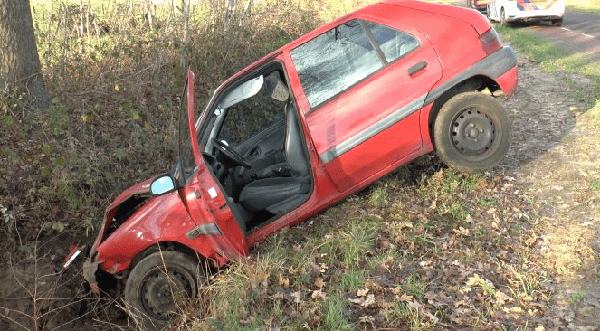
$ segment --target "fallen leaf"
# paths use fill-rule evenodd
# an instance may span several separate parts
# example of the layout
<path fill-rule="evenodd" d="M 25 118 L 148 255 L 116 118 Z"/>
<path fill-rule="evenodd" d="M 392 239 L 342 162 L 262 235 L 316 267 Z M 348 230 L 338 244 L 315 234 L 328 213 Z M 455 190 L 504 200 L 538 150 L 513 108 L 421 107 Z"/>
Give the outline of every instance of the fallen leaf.
<path fill-rule="evenodd" d="M 324 280 L 320 277 L 318 277 L 315 281 L 315 286 L 319 288 L 320 289 L 324 288 L 326 284 L 325 284 Z"/>
<path fill-rule="evenodd" d="M 466 229 L 461 226 L 460 225 L 459 229 L 453 229 L 452 231 L 455 233 L 457 233 L 464 236 L 470 236 L 470 232 L 469 229 Z"/>
<path fill-rule="evenodd" d="M 359 321 L 365 323 L 367 322 L 372 323 L 376 320 L 375 319 L 373 316 L 361 316 L 360 318 L 359 316 Z"/>
<path fill-rule="evenodd" d="M 358 304 L 363 307 L 368 307 L 372 305 L 376 304 L 376 302 L 375 298 L 373 294 L 370 294 L 366 297 L 352 298 L 348 298 L 348 302 L 349 301 L 353 303 Z"/>
<path fill-rule="evenodd" d="M 400 229 L 405 228 L 411 228 L 411 229 L 415 226 L 410 222 L 406 221 L 404 222 L 400 222 L 399 225 Z"/>
<path fill-rule="evenodd" d="M 285 278 L 281 275 L 279 275 L 278 281 L 279 285 L 283 286 L 285 288 L 289 288 L 290 282 L 291 281 L 287 278 Z"/>
<path fill-rule="evenodd" d="M 320 266 L 319 272 L 323 273 L 327 271 L 328 270 L 328 266 L 323 263 L 320 263 L 319 268 Z"/>
<path fill-rule="evenodd" d="M 365 299 L 363 298 L 348 298 L 348 302 L 349 301 L 356 304 L 361 304 L 363 303 Z"/>
<path fill-rule="evenodd" d="M 456 302 L 454 302 L 454 307 L 464 306 L 469 307 L 471 306 L 471 303 L 463 299 L 461 300 L 460 300 Z"/>
<path fill-rule="evenodd" d="M 409 302 L 413 300 L 413 296 L 407 295 L 408 294 L 403 294 L 398 300 L 402 302 Z"/>
<path fill-rule="evenodd" d="M 430 266 L 432 263 L 432 261 L 430 260 L 426 260 L 428 261 L 422 261 L 418 264 L 422 267 Z"/>
<path fill-rule="evenodd" d="M 311 293 L 311 298 L 314 299 L 326 299 L 326 297 L 325 293 L 320 290 L 316 290 Z"/>
<path fill-rule="evenodd" d="M 376 304 L 376 302 L 374 294 L 369 294 L 366 298 L 366 299 L 362 305 L 361 303 L 361 306 L 366 307 Z"/>
<path fill-rule="evenodd" d="M 296 291 L 298 292 L 294 292 L 290 294 L 290 295 L 295 303 L 300 303 L 301 301 L 300 297 L 301 295 L 300 291 Z"/>
<path fill-rule="evenodd" d="M 369 290 L 370 289 L 366 288 L 364 289 L 358 289 L 357 292 L 356 296 L 358 297 L 362 297 L 366 296 Z"/>

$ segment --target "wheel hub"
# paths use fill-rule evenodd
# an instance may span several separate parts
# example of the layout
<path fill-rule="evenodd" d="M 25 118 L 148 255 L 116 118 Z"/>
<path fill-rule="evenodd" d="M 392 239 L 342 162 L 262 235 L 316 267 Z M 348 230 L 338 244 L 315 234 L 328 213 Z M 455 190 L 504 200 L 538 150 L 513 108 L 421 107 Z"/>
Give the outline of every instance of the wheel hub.
<path fill-rule="evenodd" d="M 495 138 L 495 128 L 492 120 L 488 115 L 476 109 L 466 109 L 457 116 L 452 123 L 451 134 L 451 139 L 455 148 L 464 155 L 469 156 L 478 156 L 487 152 L 491 147 Z"/>
<path fill-rule="evenodd" d="M 190 296 L 189 292 L 191 287 L 186 278 L 183 274 L 174 270 L 155 270 L 153 274 L 148 277 L 145 283 L 140 290 L 142 291 L 142 296 L 144 304 L 150 313 L 154 315 L 158 318 L 167 318 L 174 314 L 177 310 L 177 305 L 175 301 L 178 298 L 186 298 Z"/>

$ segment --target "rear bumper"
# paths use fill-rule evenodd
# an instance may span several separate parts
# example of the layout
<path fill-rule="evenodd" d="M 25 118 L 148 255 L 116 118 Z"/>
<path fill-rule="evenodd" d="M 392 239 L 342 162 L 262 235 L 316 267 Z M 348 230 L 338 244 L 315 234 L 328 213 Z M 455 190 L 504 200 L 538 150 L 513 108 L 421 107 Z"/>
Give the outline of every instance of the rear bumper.
<path fill-rule="evenodd" d="M 510 96 L 515 90 L 518 84 L 518 68 L 516 66 L 506 72 L 496 79 L 496 81 L 500 87 L 502 91 L 506 97 Z"/>
<path fill-rule="evenodd" d="M 563 18 L 564 14 L 562 15 L 521 15 L 509 16 L 507 19 L 508 22 L 522 21 L 523 22 L 531 22 L 548 21 L 559 20 Z"/>
<path fill-rule="evenodd" d="M 565 11 L 565 7 L 562 3 L 560 4 L 556 4 L 549 8 L 545 9 L 521 9 L 517 7 L 513 7 L 511 6 L 506 8 L 507 21 L 536 21 L 555 20 L 563 18 Z"/>

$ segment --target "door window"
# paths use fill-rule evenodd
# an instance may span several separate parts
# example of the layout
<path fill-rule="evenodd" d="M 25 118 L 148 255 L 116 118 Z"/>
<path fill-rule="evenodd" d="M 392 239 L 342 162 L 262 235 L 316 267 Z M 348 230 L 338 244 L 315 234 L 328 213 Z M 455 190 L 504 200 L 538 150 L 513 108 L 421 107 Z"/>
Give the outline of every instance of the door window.
<path fill-rule="evenodd" d="M 279 72 L 275 71 L 264 78 L 264 81 L 258 92 L 247 98 L 237 102 L 228 108 L 222 127 L 216 139 L 227 141 L 234 148 L 263 130 L 268 127 L 277 120 L 283 118 L 285 105 L 287 103 L 288 97 L 286 93 L 280 96 L 276 93 L 282 94 L 281 90 L 286 91 L 287 88 L 283 85 Z"/>
<path fill-rule="evenodd" d="M 291 54 L 303 88 L 311 108 L 315 108 L 345 90 L 382 68 L 386 64 L 399 58 L 418 47 L 418 41 L 412 36 L 382 25 L 355 19 L 336 27 L 293 49 Z M 370 33 L 370 35 L 363 29 L 363 23 Z M 377 52 L 382 52 L 382 59 Z M 381 60 L 385 57 L 385 63 Z"/>
<path fill-rule="evenodd" d="M 416 38 L 411 35 L 401 32 L 386 26 L 369 22 L 364 22 L 366 27 L 368 28 L 373 37 L 385 56 L 387 63 L 392 62 L 402 57 L 419 46 L 419 43 Z"/>

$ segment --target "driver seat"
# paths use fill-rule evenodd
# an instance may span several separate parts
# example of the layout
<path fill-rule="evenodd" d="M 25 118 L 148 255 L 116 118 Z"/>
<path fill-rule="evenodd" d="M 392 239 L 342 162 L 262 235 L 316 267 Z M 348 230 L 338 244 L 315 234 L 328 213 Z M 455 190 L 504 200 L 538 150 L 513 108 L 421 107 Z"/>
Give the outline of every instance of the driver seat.
<path fill-rule="evenodd" d="M 289 168 L 289 177 L 273 177 L 256 180 L 244 186 L 239 196 L 239 202 L 243 208 L 251 212 L 258 212 L 264 210 L 276 215 L 287 211 L 307 198 L 311 188 L 310 165 L 303 138 L 300 124 L 297 112 L 292 102 L 289 102 L 286 114 L 286 130 L 284 150 L 285 164 L 274 166 L 284 166 Z"/>

